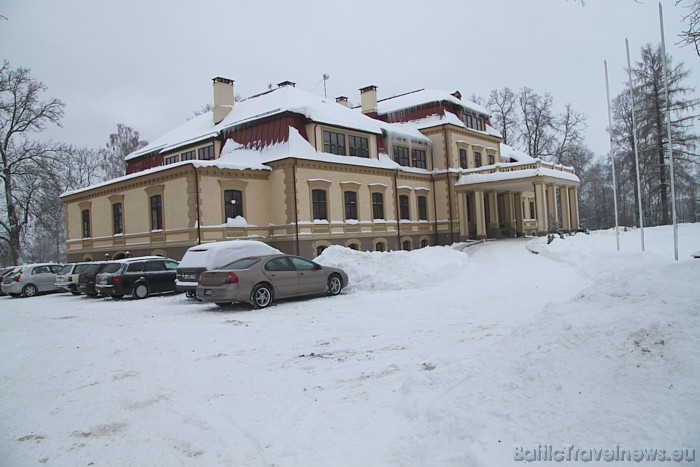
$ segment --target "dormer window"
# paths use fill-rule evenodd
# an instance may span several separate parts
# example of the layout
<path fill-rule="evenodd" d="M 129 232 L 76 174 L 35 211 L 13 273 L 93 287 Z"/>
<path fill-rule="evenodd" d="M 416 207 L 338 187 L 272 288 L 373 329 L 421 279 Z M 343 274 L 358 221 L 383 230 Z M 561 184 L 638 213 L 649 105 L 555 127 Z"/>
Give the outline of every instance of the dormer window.
<path fill-rule="evenodd" d="M 352 156 L 369 158 L 369 142 L 368 138 L 361 137 L 357 136 L 349 135 L 349 155 Z"/>
<path fill-rule="evenodd" d="M 324 152 L 339 155 L 346 156 L 345 134 L 337 133 L 329 131 L 323 131 L 324 139 Z"/>
<path fill-rule="evenodd" d="M 464 124 L 468 128 L 475 129 L 478 131 L 485 131 L 485 122 L 483 117 L 470 114 L 465 112 L 463 119 Z"/>
<path fill-rule="evenodd" d="M 409 149 L 406 147 L 398 146 L 394 146 L 394 161 L 402 166 L 410 166 L 409 153 Z"/>

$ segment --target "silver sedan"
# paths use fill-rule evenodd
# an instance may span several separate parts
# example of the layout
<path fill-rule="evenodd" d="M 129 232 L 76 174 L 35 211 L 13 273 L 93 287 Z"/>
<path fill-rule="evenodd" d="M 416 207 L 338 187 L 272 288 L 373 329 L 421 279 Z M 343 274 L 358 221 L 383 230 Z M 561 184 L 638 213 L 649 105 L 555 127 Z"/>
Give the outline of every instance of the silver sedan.
<path fill-rule="evenodd" d="M 249 257 L 237 260 L 219 269 L 202 273 L 196 292 L 196 297 L 204 302 L 213 302 L 220 306 L 227 306 L 234 302 L 248 302 L 255 308 L 264 308 L 270 305 L 274 299 L 314 295 L 338 295 L 348 283 L 348 275 L 341 269 L 323 266 L 301 257 L 278 254 L 273 255 Z"/>

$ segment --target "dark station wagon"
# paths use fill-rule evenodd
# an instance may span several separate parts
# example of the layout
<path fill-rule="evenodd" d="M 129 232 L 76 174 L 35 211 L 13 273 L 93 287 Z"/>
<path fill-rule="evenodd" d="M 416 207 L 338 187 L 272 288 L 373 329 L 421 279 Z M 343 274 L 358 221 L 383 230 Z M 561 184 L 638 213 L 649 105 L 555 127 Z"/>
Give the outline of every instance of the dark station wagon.
<path fill-rule="evenodd" d="M 139 299 L 145 298 L 151 294 L 175 292 L 176 271 L 178 266 L 178 262 L 167 258 L 151 256 L 125 259 L 109 262 L 101 272 L 97 275 L 96 290 L 99 295 L 108 297 L 119 298 L 129 295 Z"/>

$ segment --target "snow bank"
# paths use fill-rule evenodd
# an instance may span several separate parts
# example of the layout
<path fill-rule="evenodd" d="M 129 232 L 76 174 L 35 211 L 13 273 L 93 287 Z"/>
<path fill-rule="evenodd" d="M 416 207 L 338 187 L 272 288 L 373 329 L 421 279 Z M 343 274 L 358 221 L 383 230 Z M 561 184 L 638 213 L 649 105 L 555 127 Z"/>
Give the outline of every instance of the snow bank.
<path fill-rule="evenodd" d="M 465 275 L 468 261 L 468 256 L 449 247 L 436 246 L 410 251 L 376 252 L 362 252 L 338 246 L 330 246 L 315 261 L 322 265 L 341 268 L 349 275 L 350 284 L 347 291 L 388 290 L 407 290 L 430 287 L 450 280 L 454 280 Z"/>

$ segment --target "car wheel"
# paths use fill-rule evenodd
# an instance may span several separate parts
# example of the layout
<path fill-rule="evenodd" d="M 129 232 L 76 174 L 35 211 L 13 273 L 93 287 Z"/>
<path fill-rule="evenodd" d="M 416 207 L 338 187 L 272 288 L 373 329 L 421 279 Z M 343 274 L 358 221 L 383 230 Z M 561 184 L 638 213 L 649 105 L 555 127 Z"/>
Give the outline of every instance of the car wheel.
<path fill-rule="evenodd" d="M 223 308 L 232 305 L 232 302 L 216 302 L 215 304 L 219 307 Z"/>
<path fill-rule="evenodd" d="M 268 306 L 272 303 L 273 297 L 273 292 L 271 288 L 266 284 L 261 283 L 256 285 L 253 289 L 251 293 L 250 301 L 254 309 L 259 309 L 264 308 Z"/>
<path fill-rule="evenodd" d="M 138 299 L 143 299 L 147 297 L 149 292 L 148 286 L 144 283 L 140 283 L 135 286 L 133 292 L 133 296 Z"/>
<path fill-rule="evenodd" d="M 38 290 L 36 286 L 32 284 L 27 284 L 22 290 L 21 295 L 26 298 L 35 296 L 37 294 Z"/>
<path fill-rule="evenodd" d="M 194 291 L 186 291 L 185 293 L 186 297 L 191 298 L 195 298 L 196 296 L 196 292 Z"/>
<path fill-rule="evenodd" d="M 341 291 L 343 286 L 341 277 L 336 274 L 334 274 L 329 277 L 327 285 L 327 294 L 333 296 L 338 295 Z"/>

